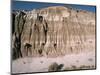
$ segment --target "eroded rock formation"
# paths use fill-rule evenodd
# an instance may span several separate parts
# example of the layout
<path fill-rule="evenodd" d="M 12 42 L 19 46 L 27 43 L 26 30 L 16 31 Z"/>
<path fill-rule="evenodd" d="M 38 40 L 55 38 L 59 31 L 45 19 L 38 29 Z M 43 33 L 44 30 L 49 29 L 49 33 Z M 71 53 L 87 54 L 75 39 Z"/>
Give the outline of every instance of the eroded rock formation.
<path fill-rule="evenodd" d="M 23 57 L 26 56 L 28 56 L 26 54 L 27 50 L 30 52 L 32 52 L 28 55 L 32 56 L 51 56 L 51 57 L 68 54 L 74 53 L 78 53 L 88 51 L 95 50 L 95 13 L 86 11 L 84 10 L 76 10 L 61 6 L 53 6 L 55 7 L 51 7 L 40 9 L 33 9 L 35 10 L 24 12 L 26 11 L 19 11 L 15 13 L 13 13 L 12 24 L 13 32 L 12 30 L 13 35 L 13 37 L 15 32 L 18 36 L 19 40 L 18 46 L 20 46 L 21 47 L 16 49 L 20 49 L 21 52 Z M 26 47 L 26 43 L 27 45 L 28 43 L 27 48 Z M 12 47 L 16 48 L 13 46 L 12 46 Z M 14 43 L 13 40 L 12 42 Z M 13 43 L 12 45 L 14 45 Z"/>

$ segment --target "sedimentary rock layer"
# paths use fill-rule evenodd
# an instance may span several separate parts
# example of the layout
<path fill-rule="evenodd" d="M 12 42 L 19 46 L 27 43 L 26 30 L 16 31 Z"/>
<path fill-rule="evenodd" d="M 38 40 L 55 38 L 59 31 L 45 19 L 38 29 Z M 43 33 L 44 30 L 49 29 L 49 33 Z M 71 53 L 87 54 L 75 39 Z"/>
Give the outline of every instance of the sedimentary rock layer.
<path fill-rule="evenodd" d="M 13 36 L 14 37 L 15 37 L 15 33 L 20 40 L 19 39 L 20 44 L 20 48 L 19 49 L 21 50 L 22 56 L 57 56 L 67 54 L 76 53 L 85 52 L 93 50 L 95 50 L 95 13 L 83 10 L 76 10 L 69 8 L 61 6 L 55 6 L 46 8 L 39 9 L 35 9 L 31 11 L 17 11 L 13 13 L 12 24 L 13 32 L 12 30 Z M 15 40 L 15 38 L 12 39 Z M 14 43 L 14 41 L 12 41 L 13 43 Z M 14 47 L 16 46 L 11 46 Z"/>

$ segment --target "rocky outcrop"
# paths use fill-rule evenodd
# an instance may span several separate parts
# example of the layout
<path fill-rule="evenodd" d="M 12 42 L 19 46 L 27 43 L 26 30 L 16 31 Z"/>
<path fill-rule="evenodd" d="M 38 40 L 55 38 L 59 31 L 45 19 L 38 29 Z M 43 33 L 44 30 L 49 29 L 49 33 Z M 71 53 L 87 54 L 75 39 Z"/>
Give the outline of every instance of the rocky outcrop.
<path fill-rule="evenodd" d="M 15 36 L 14 34 L 15 32 L 18 36 L 20 45 L 20 48 L 19 48 L 22 54 L 22 56 L 48 56 L 52 57 L 67 54 L 74 53 L 78 53 L 93 50 L 95 50 L 95 13 L 90 12 L 83 10 L 76 10 L 61 6 L 53 6 L 55 7 L 51 7 L 40 9 L 33 9 L 35 10 L 24 12 L 26 11 L 19 11 L 15 13 L 12 14 L 14 14 L 12 20 L 13 36 Z M 90 43 L 87 45 L 88 41 Z M 14 46 L 13 46 L 14 48 L 16 47 Z M 14 43 L 13 40 L 12 42 Z M 12 45 L 14 45 L 13 43 Z M 94 44 L 91 44 L 92 43 Z"/>

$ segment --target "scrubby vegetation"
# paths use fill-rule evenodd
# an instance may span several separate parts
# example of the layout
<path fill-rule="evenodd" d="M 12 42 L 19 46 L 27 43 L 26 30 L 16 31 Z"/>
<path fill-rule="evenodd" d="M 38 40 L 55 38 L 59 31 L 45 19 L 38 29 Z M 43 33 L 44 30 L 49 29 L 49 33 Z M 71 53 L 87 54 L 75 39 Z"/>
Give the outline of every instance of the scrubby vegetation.
<path fill-rule="evenodd" d="M 61 70 L 64 65 L 62 64 L 59 65 L 55 62 L 51 64 L 48 69 L 49 72 L 56 71 L 61 71 Z"/>

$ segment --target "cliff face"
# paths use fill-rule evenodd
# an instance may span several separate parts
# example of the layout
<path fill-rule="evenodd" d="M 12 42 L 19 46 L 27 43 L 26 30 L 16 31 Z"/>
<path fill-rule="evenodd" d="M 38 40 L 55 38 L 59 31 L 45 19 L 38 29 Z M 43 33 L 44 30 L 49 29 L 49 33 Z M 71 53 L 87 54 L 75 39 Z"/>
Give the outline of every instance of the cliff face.
<path fill-rule="evenodd" d="M 15 38 L 17 36 L 18 36 L 20 44 L 20 48 L 19 49 L 21 50 L 22 56 L 56 56 L 68 54 L 74 53 L 78 53 L 88 51 L 95 50 L 95 13 L 90 12 L 82 10 L 75 10 L 68 8 L 60 6 L 54 6 L 56 7 L 51 7 L 35 10 L 24 12 L 26 11 L 20 11 L 15 13 L 14 12 L 12 17 L 13 36 L 13 40 L 15 40 Z M 13 42 L 12 45 L 13 45 L 14 41 L 11 41 Z"/>

